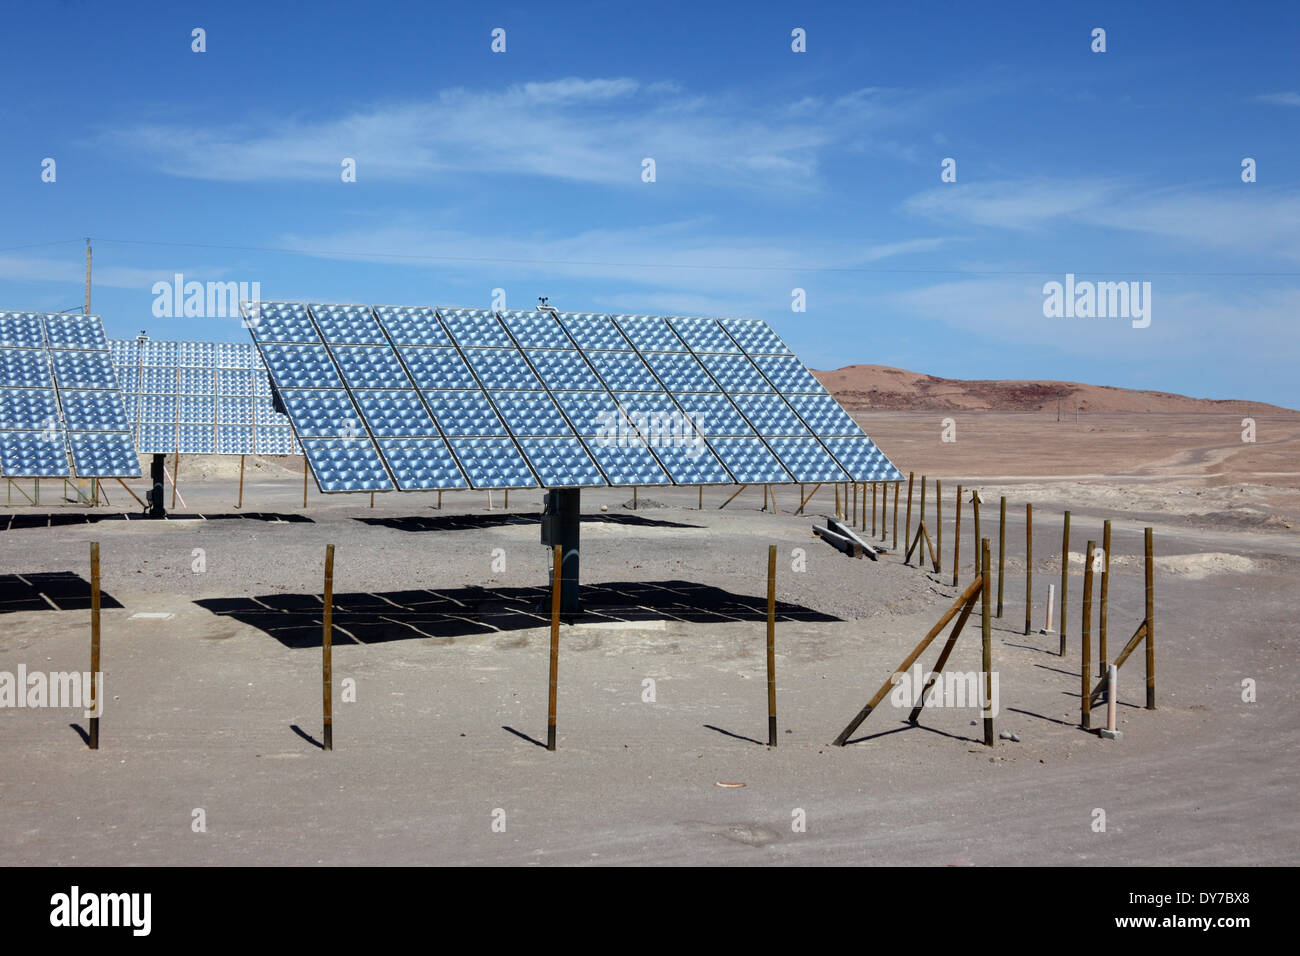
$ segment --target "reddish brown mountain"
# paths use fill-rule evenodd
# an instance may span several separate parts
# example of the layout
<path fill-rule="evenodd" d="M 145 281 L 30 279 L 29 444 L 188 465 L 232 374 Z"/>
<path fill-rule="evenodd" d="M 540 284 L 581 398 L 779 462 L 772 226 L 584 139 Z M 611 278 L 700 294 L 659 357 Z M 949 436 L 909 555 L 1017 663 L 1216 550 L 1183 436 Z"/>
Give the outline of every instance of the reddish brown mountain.
<path fill-rule="evenodd" d="M 953 380 L 879 365 L 853 365 L 830 371 L 813 371 L 815 375 L 846 409 L 1047 411 L 1055 409 L 1059 398 L 1062 411 L 1072 412 L 1076 405 L 1084 411 L 1127 412 L 1191 412 L 1283 410 L 1275 406 L 1250 401 L 1202 399 L 1162 392 L 1054 381 L 987 380 Z"/>

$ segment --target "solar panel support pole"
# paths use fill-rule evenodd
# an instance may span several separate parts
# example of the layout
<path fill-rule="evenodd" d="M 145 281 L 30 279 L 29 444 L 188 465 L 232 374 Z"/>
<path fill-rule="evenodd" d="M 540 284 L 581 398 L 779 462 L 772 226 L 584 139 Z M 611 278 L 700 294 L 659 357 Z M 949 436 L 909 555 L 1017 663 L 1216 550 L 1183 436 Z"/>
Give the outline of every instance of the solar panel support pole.
<path fill-rule="evenodd" d="M 542 543 L 552 547 L 561 546 L 560 572 L 561 576 L 561 612 L 568 617 L 581 613 L 579 586 L 580 556 L 580 490 L 574 488 L 550 489 L 546 494 L 542 526 Z"/>
<path fill-rule="evenodd" d="M 154 453 L 151 460 L 151 476 L 152 488 L 148 496 L 148 512 L 151 517 L 165 517 L 167 512 L 164 503 L 165 477 L 165 455 L 160 453 Z"/>

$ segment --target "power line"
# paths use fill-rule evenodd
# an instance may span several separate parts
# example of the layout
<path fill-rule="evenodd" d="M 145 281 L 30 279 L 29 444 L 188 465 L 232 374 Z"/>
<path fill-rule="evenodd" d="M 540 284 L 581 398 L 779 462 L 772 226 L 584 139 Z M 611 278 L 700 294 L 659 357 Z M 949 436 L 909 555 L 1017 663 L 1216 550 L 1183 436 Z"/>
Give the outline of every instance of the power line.
<path fill-rule="evenodd" d="M 43 247 L 66 244 L 73 242 L 81 242 L 85 240 L 79 238 L 78 239 L 60 240 L 0 248 L 0 252 L 4 252 Z"/>

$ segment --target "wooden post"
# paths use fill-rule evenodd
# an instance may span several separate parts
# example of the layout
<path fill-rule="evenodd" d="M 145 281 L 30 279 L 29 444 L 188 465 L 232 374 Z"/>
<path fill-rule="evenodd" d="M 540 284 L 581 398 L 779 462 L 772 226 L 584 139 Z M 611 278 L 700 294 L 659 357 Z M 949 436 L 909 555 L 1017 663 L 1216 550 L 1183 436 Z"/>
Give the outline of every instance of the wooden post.
<path fill-rule="evenodd" d="M 911 547 L 911 529 L 912 495 L 914 473 L 909 471 L 908 482 L 908 495 L 905 521 L 904 526 L 904 544 L 905 550 L 910 551 Z"/>
<path fill-rule="evenodd" d="M 942 481 L 936 478 L 935 489 L 936 527 L 934 557 L 936 574 L 941 572 L 942 552 L 942 533 L 943 529 L 942 508 Z"/>
<path fill-rule="evenodd" d="M 959 596 L 950 608 L 927 633 L 900 665 L 895 669 L 894 673 L 906 673 L 916 660 L 944 628 L 952 618 L 965 608 L 972 605 L 982 584 L 978 576 Z M 835 746 L 845 746 L 853 733 L 892 689 L 897 685 L 892 676 L 884 682 L 868 703 L 841 732 L 833 742 Z"/>
<path fill-rule="evenodd" d="M 858 519 L 858 495 L 859 487 L 857 482 L 852 482 L 851 485 L 846 485 L 846 495 L 851 486 L 852 492 L 852 512 L 851 517 L 846 514 L 846 518 L 850 521 L 850 527 L 856 526 Z"/>
<path fill-rule="evenodd" d="M 1080 724 L 1083 729 L 1090 729 L 1091 690 L 1091 621 L 1093 578 L 1093 561 L 1095 541 L 1089 540 L 1087 544 L 1085 559 L 1081 637 L 1081 713 Z"/>
<path fill-rule="evenodd" d="M 893 549 L 897 551 L 898 545 L 898 512 L 899 498 L 901 487 L 901 481 L 894 483 L 894 498 L 892 514 L 893 518 Z"/>
<path fill-rule="evenodd" d="M 959 484 L 957 488 L 954 539 L 954 551 L 952 585 L 957 587 L 959 577 L 960 555 L 960 537 L 963 489 Z"/>
<path fill-rule="evenodd" d="M 438 492 L 437 506 L 438 510 L 442 510 L 442 495 L 443 493 L 440 489 Z"/>
<path fill-rule="evenodd" d="M 974 525 L 974 545 L 975 573 L 979 575 L 981 567 L 981 544 L 982 540 L 981 533 L 982 528 L 981 524 L 980 511 L 981 498 L 978 489 L 972 491 L 972 505 Z"/>
<path fill-rule="evenodd" d="M 1100 588 L 1099 633 L 1099 652 L 1100 676 L 1105 677 L 1108 664 L 1107 631 L 1109 573 L 1111 538 L 1111 519 L 1106 519 L 1103 524 L 1102 555 L 1102 572 Z"/>
<path fill-rule="evenodd" d="M 1069 564 L 1069 547 L 1070 511 L 1064 512 L 1061 571 L 1060 602 L 1059 655 L 1064 657 L 1066 648 L 1067 595 Z"/>
<path fill-rule="evenodd" d="M 308 486 L 309 462 L 304 452 L 303 492 L 303 508 L 307 508 Z"/>
<path fill-rule="evenodd" d="M 990 601 L 990 548 L 988 539 L 981 539 L 981 566 L 982 660 L 984 691 L 983 715 L 984 744 L 989 747 L 994 746 L 994 719 L 992 715 L 992 651 Z"/>
<path fill-rule="evenodd" d="M 703 484 L 698 487 L 698 506 L 697 510 L 702 510 L 702 504 Z"/>
<path fill-rule="evenodd" d="M 172 473 L 172 486 L 171 509 L 176 510 L 177 487 L 179 474 L 179 452 L 178 448 L 174 454 L 174 461 Z"/>
<path fill-rule="evenodd" d="M 91 542 L 90 549 L 91 577 L 91 683 L 90 694 L 94 714 L 102 714 L 102 704 L 101 700 L 102 688 L 99 683 L 101 636 L 100 552 L 98 542 Z M 89 747 L 93 750 L 99 750 L 99 740 L 100 720 L 98 716 L 88 717 L 89 729 Z M 25 693 L 25 689 L 20 689 L 19 693 Z"/>
<path fill-rule="evenodd" d="M 1153 546 L 1153 529 L 1147 526 L 1144 533 L 1145 567 L 1145 619 L 1146 631 L 1145 640 L 1146 662 L 1146 710 L 1156 710 L 1155 695 L 1155 672 L 1154 639 L 1155 625 L 1154 602 L 1154 569 Z"/>
<path fill-rule="evenodd" d="M 997 585 L 997 605 L 996 615 L 1000 620 L 1003 616 L 1004 598 L 1004 587 L 1003 582 L 1005 567 L 1006 496 L 1001 496 L 1000 503 L 999 542 L 999 551 Z"/>
<path fill-rule="evenodd" d="M 769 546 L 768 561 L 767 639 L 768 726 L 768 746 L 777 747 L 777 724 L 774 639 L 775 629 L 775 590 L 777 547 L 773 545 Z"/>
<path fill-rule="evenodd" d="M 241 454 L 240 459 L 239 489 L 238 493 L 237 508 L 242 508 L 242 495 L 244 482 L 245 464 L 245 455 Z"/>
<path fill-rule="evenodd" d="M 918 527 L 925 525 L 927 496 L 927 476 L 922 475 L 921 487 L 919 517 Z"/>
<path fill-rule="evenodd" d="M 556 751 L 556 714 L 561 593 L 562 557 L 562 545 L 554 545 L 553 551 L 551 627 L 547 745 L 548 751 Z"/>
<path fill-rule="evenodd" d="M 842 518 L 841 508 L 840 483 L 835 483 L 835 514 L 837 519 Z"/>
<path fill-rule="evenodd" d="M 1032 504 L 1026 502 L 1026 579 L 1025 602 L 1025 635 L 1029 635 L 1031 631 L 1032 603 L 1032 582 L 1033 562 L 1032 551 L 1033 547 L 1032 524 Z"/>
<path fill-rule="evenodd" d="M 324 751 L 332 751 L 332 624 L 334 545 L 329 543 L 326 549 L 323 604 L 322 657 L 323 746 Z"/>
<path fill-rule="evenodd" d="M 508 488 L 504 490 L 504 502 L 503 506 L 505 510 L 509 510 L 509 490 Z M 634 511 L 635 509 L 635 498 L 636 490 L 634 486 Z M 373 499 L 373 492 L 372 494 L 372 501 Z"/>
<path fill-rule="evenodd" d="M 370 495 L 370 508 L 374 508 L 374 500 L 375 492 L 371 490 Z"/>
<path fill-rule="evenodd" d="M 638 504 L 638 487 L 633 485 L 633 511 L 637 510 Z M 506 507 L 508 507 L 508 490 L 506 493 Z"/>
<path fill-rule="evenodd" d="M 877 534 L 877 500 L 879 491 L 877 482 L 871 482 L 872 496 L 872 520 L 871 533 L 873 537 Z M 865 509 L 864 507 L 863 526 L 863 531 L 865 531 Z M 865 500 L 865 489 L 864 491 L 864 502 Z"/>

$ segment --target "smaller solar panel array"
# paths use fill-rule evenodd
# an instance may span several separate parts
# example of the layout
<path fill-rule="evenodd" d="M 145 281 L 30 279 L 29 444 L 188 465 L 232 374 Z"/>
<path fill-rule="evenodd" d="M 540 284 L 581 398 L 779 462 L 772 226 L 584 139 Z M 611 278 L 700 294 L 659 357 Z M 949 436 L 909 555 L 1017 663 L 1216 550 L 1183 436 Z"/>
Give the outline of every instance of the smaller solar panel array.
<path fill-rule="evenodd" d="M 257 350 L 251 343 L 168 341 L 143 338 L 111 341 L 112 358 L 126 403 L 129 425 L 141 453 L 226 454 L 296 454 L 300 451 L 287 418 L 273 410 L 269 378 Z"/>
<path fill-rule="evenodd" d="M 53 478 L 70 477 L 95 478 L 139 476 L 139 465 L 100 316 L 0 312 L 0 475 L 7 477 Z"/>
<path fill-rule="evenodd" d="M 262 303 L 248 322 L 323 492 L 454 489 L 899 480 L 901 475 L 765 322 L 753 320 L 417 307 Z"/>

